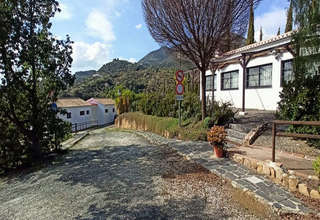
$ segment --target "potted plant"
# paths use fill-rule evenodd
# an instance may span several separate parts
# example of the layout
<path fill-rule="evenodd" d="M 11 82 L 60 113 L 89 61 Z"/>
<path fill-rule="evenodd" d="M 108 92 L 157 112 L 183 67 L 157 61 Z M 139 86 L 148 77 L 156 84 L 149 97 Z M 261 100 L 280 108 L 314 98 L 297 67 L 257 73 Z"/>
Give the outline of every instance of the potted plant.
<path fill-rule="evenodd" d="M 222 158 L 223 156 L 224 151 L 224 147 L 226 139 L 227 134 L 223 126 L 213 126 L 207 133 L 207 137 L 208 141 L 213 147 L 214 153 L 217 158 Z"/>

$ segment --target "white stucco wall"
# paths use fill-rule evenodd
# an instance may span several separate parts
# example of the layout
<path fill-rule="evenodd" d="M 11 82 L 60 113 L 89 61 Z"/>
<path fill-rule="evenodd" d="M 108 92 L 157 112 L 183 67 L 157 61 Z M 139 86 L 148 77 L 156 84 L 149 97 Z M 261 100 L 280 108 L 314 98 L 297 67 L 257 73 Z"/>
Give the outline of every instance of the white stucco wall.
<path fill-rule="evenodd" d="M 99 125 L 103 125 L 108 124 L 113 122 L 116 114 L 116 111 L 113 112 L 113 109 L 115 109 L 114 105 L 108 105 L 98 104 L 97 107 L 97 118 Z M 105 112 L 105 109 L 108 109 L 108 113 Z"/>
<path fill-rule="evenodd" d="M 268 64 L 272 63 L 272 88 L 247 88 L 245 91 L 245 105 L 247 109 L 272 110 L 276 110 L 278 105 L 277 103 L 280 101 L 279 94 L 282 89 L 280 84 L 281 82 L 281 62 L 283 61 L 292 59 L 293 57 L 289 52 L 285 52 L 280 55 L 277 60 L 274 55 L 270 55 L 253 59 L 249 61 L 247 68 Z M 216 71 L 217 77 L 217 90 L 214 92 L 215 100 L 224 102 L 228 101 L 232 103 L 236 108 L 242 108 L 242 99 L 243 77 L 243 69 L 240 64 L 231 64 L 222 69 Z M 239 90 L 221 90 L 221 73 L 226 72 L 233 71 L 235 70 L 239 70 Z M 206 94 L 207 97 L 212 98 L 212 92 L 207 91 Z M 206 75 L 212 75 L 211 71 L 207 71 Z M 200 92 L 201 90 L 201 82 L 200 84 Z"/>
<path fill-rule="evenodd" d="M 64 108 L 67 112 L 71 113 L 71 118 L 67 118 L 67 114 L 63 115 L 62 114 L 58 114 L 58 117 L 65 121 L 69 122 L 72 124 L 88 123 L 91 122 L 96 121 L 95 115 L 95 111 L 96 111 L 94 106 L 87 106 L 83 107 L 72 107 Z M 80 113 L 82 111 L 86 112 L 85 113 L 85 114 L 81 116 Z M 87 111 L 89 111 L 89 114 L 87 114 Z M 93 123 L 91 126 L 92 126 L 95 124 Z"/>

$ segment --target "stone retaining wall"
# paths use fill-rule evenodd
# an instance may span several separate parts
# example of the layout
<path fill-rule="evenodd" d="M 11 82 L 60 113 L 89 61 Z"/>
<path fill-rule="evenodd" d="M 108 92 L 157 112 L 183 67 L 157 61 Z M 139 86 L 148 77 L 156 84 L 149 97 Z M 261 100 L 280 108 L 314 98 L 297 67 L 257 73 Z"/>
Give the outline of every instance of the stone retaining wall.
<path fill-rule="evenodd" d="M 320 200 L 320 192 L 316 189 L 311 189 L 307 187 L 307 185 L 299 181 L 299 180 L 294 174 L 294 172 L 287 172 L 282 168 L 282 164 L 278 163 L 274 163 L 270 161 L 261 161 L 251 158 L 245 156 L 240 154 L 234 154 L 229 157 L 239 163 L 249 168 L 255 170 L 259 174 L 267 176 L 274 182 L 288 189 L 292 192 L 298 192 L 306 196 L 311 198 Z"/>

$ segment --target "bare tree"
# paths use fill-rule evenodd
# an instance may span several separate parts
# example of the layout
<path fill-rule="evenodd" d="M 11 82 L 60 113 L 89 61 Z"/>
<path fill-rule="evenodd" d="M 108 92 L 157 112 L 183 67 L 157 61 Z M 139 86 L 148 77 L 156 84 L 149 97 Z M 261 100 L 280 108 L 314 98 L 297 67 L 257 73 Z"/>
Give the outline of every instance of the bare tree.
<path fill-rule="evenodd" d="M 176 49 L 182 54 L 190 59 L 197 67 L 200 70 L 202 78 L 202 88 L 201 92 L 202 100 L 202 119 L 206 118 L 206 98 L 205 91 L 206 81 L 205 74 L 209 67 L 211 59 L 215 56 L 215 52 L 219 47 L 220 41 L 227 38 L 230 31 L 234 34 L 243 36 L 247 29 L 249 9 L 251 0 L 143 0 L 142 5 L 144 12 L 145 19 L 152 37 L 161 45 Z M 255 5 L 260 0 L 254 0 Z"/>

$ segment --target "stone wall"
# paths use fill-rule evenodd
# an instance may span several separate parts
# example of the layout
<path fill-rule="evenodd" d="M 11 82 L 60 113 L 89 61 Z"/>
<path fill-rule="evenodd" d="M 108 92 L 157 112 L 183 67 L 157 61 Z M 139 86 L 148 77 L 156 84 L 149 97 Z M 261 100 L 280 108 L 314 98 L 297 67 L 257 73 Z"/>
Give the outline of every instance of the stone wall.
<path fill-rule="evenodd" d="M 282 168 L 282 164 L 269 161 L 261 161 L 251 158 L 245 156 L 240 154 L 232 154 L 230 158 L 248 168 L 255 170 L 259 174 L 267 176 L 274 182 L 288 189 L 292 192 L 299 192 L 305 196 L 320 200 L 320 195 L 318 189 L 311 189 L 305 184 L 299 181 L 294 172 L 288 172 Z"/>

